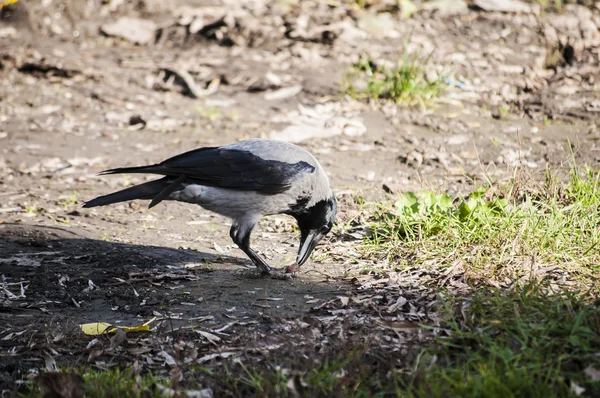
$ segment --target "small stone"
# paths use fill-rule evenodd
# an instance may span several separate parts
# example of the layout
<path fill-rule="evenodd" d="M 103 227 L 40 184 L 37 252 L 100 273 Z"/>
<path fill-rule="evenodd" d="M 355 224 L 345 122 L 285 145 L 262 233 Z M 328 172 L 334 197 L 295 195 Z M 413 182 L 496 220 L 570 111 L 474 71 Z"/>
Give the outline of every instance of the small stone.
<path fill-rule="evenodd" d="M 102 25 L 101 32 L 108 36 L 120 37 L 136 44 L 148 44 L 154 41 L 155 37 L 156 25 L 153 21 L 136 18 L 127 17 L 123 17 L 116 21 L 117 22 Z"/>

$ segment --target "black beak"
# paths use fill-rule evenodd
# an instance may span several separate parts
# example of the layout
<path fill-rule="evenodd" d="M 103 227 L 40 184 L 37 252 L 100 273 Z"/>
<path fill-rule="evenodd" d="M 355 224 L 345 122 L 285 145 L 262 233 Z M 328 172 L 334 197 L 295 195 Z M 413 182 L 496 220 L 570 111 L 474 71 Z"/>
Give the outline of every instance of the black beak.
<path fill-rule="evenodd" d="M 301 239 L 300 246 L 297 258 L 297 265 L 300 266 L 307 261 L 318 242 L 320 241 L 323 235 L 316 230 L 309 230 L 305 231 L 301 231 Z"/>

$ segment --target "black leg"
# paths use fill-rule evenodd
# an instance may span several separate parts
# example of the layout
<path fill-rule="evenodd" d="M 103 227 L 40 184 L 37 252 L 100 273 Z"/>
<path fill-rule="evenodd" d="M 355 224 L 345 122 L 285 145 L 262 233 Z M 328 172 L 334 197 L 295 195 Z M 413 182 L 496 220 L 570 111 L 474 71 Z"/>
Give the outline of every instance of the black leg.
<path fill-rule="evenodd" d="M 250 247 L 250 239 L 251 229 L 240 228 L 240 224 L 234 223 L 230 230 L 230 235 L 233 241 L 252 261 L 260 271 L 264 274 L 271 274 L 272 270 L 270 266 L 254 251 Z"/>

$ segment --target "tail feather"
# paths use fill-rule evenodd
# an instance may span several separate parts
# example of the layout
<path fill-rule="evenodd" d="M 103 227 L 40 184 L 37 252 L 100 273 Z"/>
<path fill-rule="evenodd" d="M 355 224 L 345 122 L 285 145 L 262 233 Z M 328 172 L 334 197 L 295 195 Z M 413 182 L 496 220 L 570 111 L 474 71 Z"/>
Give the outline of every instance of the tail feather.
<path fill-rule="evenodd" d="M 178 190 L 182 182 L 184 182 L 186 177 L 185 175 L 181 175 L 181 176 L 167 186 L 163 189 L 162 189 L 160 193 L 154 197 L 148 207 L 151 208 L 155 206 L 165 199 L 170 196 L 170 194 Z"/>
<path fill-rule="evenodd" d="M 99 175 L 123 174 L 124 173 L 155 173 L 157 169 L 160 169 L 160 165 L 147 165 L 149 166 L 144 166 L 128 167 L 111 169 L 100 172 Z"/>
<path fill-rule="evenodd" d="M 168 177 L 157 180 L 151 181 L 121 190 L 107 195 L 101 196 L 87 202 L 83 206 L 84 208 L 88 208 L 107 205 L 136 199 L 149 200 L 154 198 L 162 192 L 165 188 L 169 186 Z"/>

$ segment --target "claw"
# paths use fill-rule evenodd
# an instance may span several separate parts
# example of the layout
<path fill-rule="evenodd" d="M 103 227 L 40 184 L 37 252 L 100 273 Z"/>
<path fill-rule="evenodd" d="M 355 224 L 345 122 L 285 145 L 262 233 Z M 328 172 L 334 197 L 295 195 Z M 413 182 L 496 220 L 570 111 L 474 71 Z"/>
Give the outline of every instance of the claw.
<path fill-rule="evenodd" d="M 285 272 L 288 273 L 296 275 L 298 272 L 297 263 L 293 263 L 285 268 Z"/>
<path fill-rule="evenodd" d="M 265 278 L 265 277 L 277 280 L 291 280 L 298 275 L 294 272 L 288 272 L 288 268 L 281 269 L 277 269 L 269 268 L 268 270 L 256 269 L 258 268 L 240 270 L 240 273 L 244 276 L 252 279 Z"/>
<path fill-rule="evenodd" d="M 282 280 L 292 280 L 294 276 L 293 274 L 280 272 L 272 272 L 270 276 L 271 279 Z"/>

